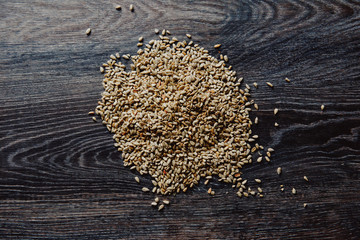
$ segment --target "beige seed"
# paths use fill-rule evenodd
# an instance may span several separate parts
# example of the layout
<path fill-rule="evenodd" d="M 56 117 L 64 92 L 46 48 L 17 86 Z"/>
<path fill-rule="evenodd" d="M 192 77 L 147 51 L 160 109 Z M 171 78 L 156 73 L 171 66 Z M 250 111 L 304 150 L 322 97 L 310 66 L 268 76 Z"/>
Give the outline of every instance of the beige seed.
<path fill-rule="evenodd" d="M 186 34 L 186 35 L 190 40 L 192 36 L 190 34 Z"/>
<path fill-rule="evenodd" d="M 155 34 L 159 34 L 159 29 L 155 28 L 154 32 L 155 30 Z"/>
<path fill-rule="evenodd" d="M 286 82 L 290 82 L 290 79 L 286 77 L 285 80 Z"/>
<path fill-rule="evenodd" d="M 221 44 L 215 44 L 214 47 L 216 49 L 220 48 L 221 46 Z"/>
<path fill-rule="evenodd" d="M 308 176 L 304 176 L 304 180 L 307 181 L 309 181 L 307 177 Z"/>
<path fill-rule="evenodd" d="M 130 4 L 129 8 L 132 13 L 134 11 L 134 7 L 133 4 Z"/>
<path fill-rule="evenodd" d="M 261 183 L 261 180 L 259 179 L 255 179 L 255 182 L 260 183 Z"/>
<path fill-rule="evenodd" d="M 267 151 L 271 153 L 272 152 L 274 152 L 274 149 L 272 148 L 268 148 Z"/>
<path fill-rule="evenodd" d="M 143 42 L 144 38 L 142 37 L 143 36 L 139 37 L 138 41 L 141 42 Z"/>
<path fill-rule="evenodd" d="M 152 202 L 151 205 L 153 206 L 157 206 L 158 203 L 156 202 Z"/>
<path fill-rule="evenodd" d="M 304 203 L 303 206 L 305 209 L 307 207 L 307 203 Z"/>
<path fill-rule="evenodd" d="M 255 117 L 254 123 L 257 124 L 258 124 L 258 117 Z"/>
<path fill-rule="evenodd" d="M 326 108 L 325 107 L 324 105 L 321 105 L 321 109 L 322 111 Z"/>
<path fill-rule="evenodd" d="M 166 34 L 171 35 L 171 32 L 168 30 L 166 30 Z"/>
<path fill-rule="evenodd" d="M 137 43 L 138 48 L 139 47 L 143 46 L 143 43 Z"/>
<path fill-rule="evenodd" d="M 277 169 L 277 173 L 279 176 L 282 172 L 282 169 L 283 168 L 279 167 Z"/>
<path fill-rule="evenodd" d="M 279 125 L 276 121 L 274 124 L 275 127 L 278 127 Z"/>
<path fill-rule="evenodd" d="M 280 188 L 281 192 L 284 192 L 284 188 Z"/>
<path fill-rule="evenodd" d="M 86 35 L 90 35 L 91 33 L 91 28 L 88 28 L 86 31 Z"/>
<path fill-rule="evenodd" d="M 166 35 L 166 31 L 167 30 L 163 29 L 161 35 L 164 36 Z"/>
<path fill-rule="evenodd" d="M 258 88 L 258 85 L 255 81 L 253 84 L 255 88 Z"/>
<path fill-rule="evenodd" d="M 89 110 L 88 115 L 94 115 L 95 114 L 94 111 L 90 111 Z"/>
<path fill-rule="evenodd" d="M 142 190 L 144 192 L 149 192 L 150 191 L 147 187 L 143 187 Z"/>
<path fill-rule="evenodd" d="M 262 162 L 262 157 L 258 157 L 257 160 L 258 163 Z"/>
<path fill-rule="evenodd" d="M 295 195 L 297 193 L 295 188 L 292 188 L 292 194 Z"/>
<path fill-rule="evenodd" d="M 258 187 L 257 189 L 259 193 L 262 193 L 263 192 L 262 188 Z"/>
<path fill-rule="evenodd" d="M 171 204 L 170 203 L 170 201 L 168 200 L 163 200 L 163 203 L 167 205 Z"/>
<path fill-rule="evenodd" d="M 115 8 L 116 10 L 120 11 L 121 9 L 121 5 L 116 5 Z"/>
<path fill-rule="evenodd" d="M 266 83 L 269 87 L 273 88 L 273 84 L 269 83 L 271 82 L 266 82 Z"/>
<path fill-rule="evenodd" d="M 159 198 L 157 196 L 154 201 L 157 203 L 159 202 Z"/>
<path fill-rule="evenodd" d="M 254 107 L 257 111 L 259 109 L 258 105 L 255 103 L 254 102 Z"/>
<path fill-rule="evenodd" d="M 103 67 L 100 67 L 100 72 L 103 73 L 105 72 L 103 71 L 105 71 Z"/>
<path fill-rule="evenodd" d="M 265 160 L 268 162 L 270 162 L 270 158 L 267 156 L 265 156 Z"/>
<path fill-rule="evenodd" d="M 135 181 L 138 183 L 140 183 L 140 181 L 139 177 L 135 176 Z"/>
<path fill-rule="evenodd" d="M 278 108 L 275 108 L 274 110 L 274 114 L 275 116 L 278 112 L 279 111 Z"/>
<path fill-rule="evenodd" d="M 211 194 L 212 190 L 210 187 L 207 192 L 209 194 Z"/>
<path fill-rule="evenodd" d="M 224 61 L 226 62 L 230 61 L 229 60 L 227 55 L 224 55 Z"/>
<path fill-rule="evenodd" d="M 158 211 L 161 211 L 165 206 L 162 204 L 158 207 Z"/>
<path fill-rule="evenodd" d="M 94 122 L 98 122 L 97 121 L 96 117 L 92 117 L 92 119 Z"/>

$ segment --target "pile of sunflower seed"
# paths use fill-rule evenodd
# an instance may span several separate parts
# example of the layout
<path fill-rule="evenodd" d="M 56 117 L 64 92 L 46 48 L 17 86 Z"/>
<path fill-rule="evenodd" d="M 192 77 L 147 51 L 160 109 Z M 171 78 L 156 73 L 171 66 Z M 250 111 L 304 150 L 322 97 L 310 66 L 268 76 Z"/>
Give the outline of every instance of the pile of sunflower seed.
<path fill-rule="evenodd" d="M 124 165 L 137 170 L 141 175 L 148 174 L 152 177 L 153 189 L 143 188 L 143 190 L 163 195 L 184 192 L 198 184 L 201 178 L 205 178 L 205 185 L 215 176 L 221 181 L 232 184 L 237 190 L 237 196 L 255 195 L 255 192 L 245 186 L 247 180 L 242 179 L 241 169 L 247 164 L 251 163 L 253 155 L 265 148 L 256 142 L 257 136 L 252 134 L 252 122 L 249 116 L 254 101 L 249 99 L 251 87 L 239 88 L 243 78 L 237 78 L 235 71 L 222 60 L 215 59 L 208 51 L 193 42 L 179 41 L 174 37 L 170 38 L 165 30 L 158 40 L 152 40 L 133 56 L 123 55 L 123 61 L 132 60 L 131 71 L 125 71 L 126 67 L 121 61 L 121 57 L 118 53 L 110 56 L 110 60 L 99 69 L 104 75 L 103 86 L 105 90 L 95 112 L 99 115 L 109 131 L 114 134 L 115 145 L 122 154 Z M 263 197 L 261 188 L 257 194 Z M 262 161 L 261 155 L 256 161 Z M 209 194 L 214 194 L 210 187 Z M 270 160 L 266 155 L 266 161 Z"/>

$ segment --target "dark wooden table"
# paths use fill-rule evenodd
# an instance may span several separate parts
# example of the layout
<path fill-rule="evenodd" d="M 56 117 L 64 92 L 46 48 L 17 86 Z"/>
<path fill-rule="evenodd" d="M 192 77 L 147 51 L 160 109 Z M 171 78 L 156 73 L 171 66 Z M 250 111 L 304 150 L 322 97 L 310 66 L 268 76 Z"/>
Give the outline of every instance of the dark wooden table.
<path fill-rule="evenodd" d="M 1 0 L 0 8 L 0 239 L 335 239 L 359 239 L 360 233 L 360 2 L 356 0 L 310 1 L 295 0 L 273 1 L 269 0 L 209 1 L 87 1 Z M 260 88 L 252 90 L 252 96 L 261 108 L 250 117 L 259 117 L 259 125 L 253 128 L 261 144 L 275 148 L 271 163 L 252 164 L 242 172 L 247 179 L 262 178 L 265 198 L 238 198 L 230 185 L 215 182 L 210 185 L 217 192 L 213 197 L 206 193 L 208 187 L 201 184 L 185 194 L 169 197 L 171 205 L 160 212 L 149 207 L 154 195 L 141 192 L 141 186 L 151 186 L 150 177 L 140 176 L 143 185 L 136 184 L 134 177 L 139 175 L 122 166 L 121 155 L 114 147 L 111 135 L 101 123 L 94 123 L 86 113 L 95 108 L 102 92 L 102 77 L 98 67 L 115 52 L 135 54 L 138 36 L 144 36 L 146 42 L 156 37 L 153 28 L 168 29 L 181 40 L 187 32 L 193 35 L 193 40 L 209 50 L 212 55 L 220 56 L 211 46 L 222 43 L 222 53 L 229 55 L 230 63 L 247 84 L 258 83 Z M 284 173 L 279 177 L 275 171 L 281 165 Z M 117 2 L 124 7 L 121 11 L 114 10 Z M 86 36 L 85 31 L 89 26 L 92 30 L 91 36 Z M 291 195 L 291 187 L 297 188 L 298 195 Z M 133 3 L 136 10 L 131 14 L 128 6 Z M 266 84 L 267 80 L 275 85 L 272 91 Z M 278 116 L 273 115 L 274 106 L 280 109 Z M 281 183 L 286 187 L 284 192 L 279 191 Z M 285 77 L 291 78 L 291 84 L 284 81 Z M 308 176 L 309 182 L 303 180 L 304 175 Z M 273 127 L 276 120 L 280 127 Z M 325 111 L 319 109 L 324 103 Z"/>

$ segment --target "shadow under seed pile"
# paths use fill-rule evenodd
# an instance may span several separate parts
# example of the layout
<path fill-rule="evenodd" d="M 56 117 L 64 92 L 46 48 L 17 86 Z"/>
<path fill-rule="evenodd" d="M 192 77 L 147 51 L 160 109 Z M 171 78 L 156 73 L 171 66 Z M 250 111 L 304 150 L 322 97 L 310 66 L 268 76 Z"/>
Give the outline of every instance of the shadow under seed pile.
<path fill-rule="evenodd" d="M 115 145 L 122 154 L 125 165 L 137 170 L 141 174 L 149 174 L 153 177 L 154 193 L 169 194 L 184 191 L 199 183 L 201 177 L 218 175 L 219 180 L 236 185 L 239 197 L 246 190 L 245 183 L 241 177 L 241 168 L 246 164 L 251 163 L 252 154 L 263 147 L 255 143 L 251 130 L 252 122 L 249 117 L 253 101 L 249 101 L 249 88 L 240 89 L 241 78 L 236 78 L 236 72 L 231 70 L 225 65 L 224 61 L 220 61 L 209 55 L 208 51 L 191 42 L 180 42 L 175 38 L 160 36 L 161 40 L 151 40 L 144 49 L 139 49 L 136 55 L 131 57 L 133 63 L 129 72 L 125 72 L 125 66 L 114 56 L 100 69 L 105 72 L 103 84 L 105 90 L 102 94 L 102 99 L 96 109 L 96 113 L 100 115 L 105 125 L 114 135 Z"/>

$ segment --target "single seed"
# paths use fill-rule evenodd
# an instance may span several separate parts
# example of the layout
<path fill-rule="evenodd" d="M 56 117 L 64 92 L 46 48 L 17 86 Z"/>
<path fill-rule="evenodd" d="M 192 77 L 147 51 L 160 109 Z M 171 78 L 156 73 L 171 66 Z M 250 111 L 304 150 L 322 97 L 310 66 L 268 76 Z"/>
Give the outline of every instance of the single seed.
<path fill-rule="evenodd" d="M 121 11 L 121 5 L 116 5 L 115 9 L 119 11 L 120 9 Z"/>
<path fill-rule="evenodd" d="M 294 194 L 296 194 L 296 189 L 294 188 L 292 188 L 292 194 L 296 195 Z"/>
<path fill-rule="evenodd" d="M 207 192 L 209 194 L 211 194 L 212 189 L 210 187 Z"/>
<path fill-rule="evenodd" d="M 275 116 L 278 112 L 279 111 L 278 108 L 275 108 L 274 110 L 274 114 Z"/>
<path fill-rule="evenodd" d="M 220 48 L 221 46 L 221 44 L 215 44 L 214 47 L 216 49 Z"/>
<path fill-rule="evenodd" d="M 163 200 L 163 203 L 167 205 L 171 204 L 170 203 L 170 201 L 168 200 Z"/>
<path fill-rule="evenodd" d="M 284 192 L 284 188 L 280 188 L 281 191 Z"/>
<path fill-rule="evenodd" d="M 105 71 L 103 67 L 100 67 L 100 72 L 103 73 L 105 72 L 103 71 Z"/>
<path fill-rule="evenodd" d="M 271 82 L 266 82 L 266 83 L 269 87 L 273 88 L 273 84 L 269 83 Z"/>
<path fill-rule="evenodd" d="M 89 113 L 88 111 L 88 115 L 94 115 L 95 114 L 94 111 L 90 111 Z"/>
<path fill-rule="evenodd" d="M 321 105 L 321 109 L 322 111 L 326 108 L 325 107 L 324 105 Z"/>
<path fill-rule="evenodd" d="M 98 122 L 97 121 L 96 117 L 92 117 L 92 119 L 94 122 Z"/>
<path fill-rule="evenodd" d="M 143 42 L 144 38 L 142 37 L 143 36 L 139 37 L 138 41 L 141 42 Z"/>
<path fill-rule="evenodd" d="M 168 30 L 166 30 L 166 33 L 169 35 L 171 35 L 171 32 Z"/>
<path fill-rule="evenodd" d="M 254 107 L 257 111 L 259 109 L 257 104 L 255 103 L 254 102 Z"/>
<path fill-rule="evenodd" d="M 308 176 L 304 176 L 304 180 L 309 181 L 307 177 Z"/>
<path fill-rule="evenodd" d="M 143 46 L 143 43 L 137 43 L 138 48 L 139 47 Z"/>
<path fill-rule="evenodd" d="M 304 203 L 303 206 L 305 209 L 307 207 L 307 203 Z"/>
<path fill-rule="evenodd" d="M 255 182 L 260 183 L 261 183 L 261 180 L 259 179 L 255 179 Z"/>
<path fill-rule="evenodd" d="M 274 152 L 274 149 L 272 148 L 268 148 L 267 151 L 270 152 Z"/>
<path fill-rule="evenodd" d="M 276 121 L 274 124 L 275 127 L 278 127 L 279 125 Z"/>
<path fill-rule="evenodd" d="M 158 203 L 156 202 L 152 202 L 151 205 L 153 206 L 157 206 Z"/>
<path fill-rule="evenodd" d="M 190 40 L 192 36 L 190 34 L 186 34 L 186 35 Z"/>
<path fill-rule="evenodd" d="M 279 176 L 282 172 L 282 169 L 283 168 L 279 167 L 277 169 L 277 173 Z"/>
<path fill-rule="evenodd" d="M 91 28 L 88 28 L 86 31 L 86 35 L 90 35 L 91 33 Z"/>
<path fill-rule="evenodd" d="M 142 190 L 144 192 L 149 192 L 150 191 L 147 187 L 143 187 Z"/>
<path fill-rule="evenodd" d="M 262 188 L 259 187 L 257 188 L 259 193 L 262 193 L 263 192 Z"/>
<path fill-rule="evenodd" d="M 162 204 L 158 207 L 158 211 L 161 211 L 165 206 Z"/>
<path fill-rule="evenodd" d="M 257 158 L 257 162 L 260 163 L 262 161 L 262 157 L 258 157 L 260 158 Z"/>
<path fill-rule="evenodd" d="M 139 177 L 135 176 L 135 181 L 139 183 L 140 183 L 140 181 Z"/>
<path fill-rule="evenodd" d="M 285 80 L 285 81 L 290 82 L 290 79 L 286 77 Z"/>
<path fill-rule="evenodd" d="M 130 4 L 129 8 L 132 13 L 134 11 L 134 7 L 133 4 Z"/>
<path fill-rule="evenodd" d="M 268 162 L 270 162 L 270 158 L 267 156 L 265 156 L 265 160 Z"/>
<path fill-rule="evenodd" d="M 167 30 L 163 29 L 161 35 L 164 36 L 166 35 L 166 31 Z"/>
<path fill-rule="evenodd" d="M 157 203 L 159 202 L 159 198 L 157 196 L 154 201 Z"/>
<path fill-rule="evenodd" d="M 258 88 L 258 85 L 255 81 L 253 84 L 255 88 Z"/>
<path fill-rule="evenodd" d="M 227 55 L 224 55 L 224 61 L 227 62 L 229 61 L 227 60 L 229 60 Z"/>
<path fill-rule="evenodd" d="M 155 30 L 155 34 L 159 34 L 159 29 L 155 28 L 154 32 Z"/>
<path fill-rule="evenodd" d="M 257 124 L 258 124 L 258 117 L 255 117 L 254 123 Z"/>

